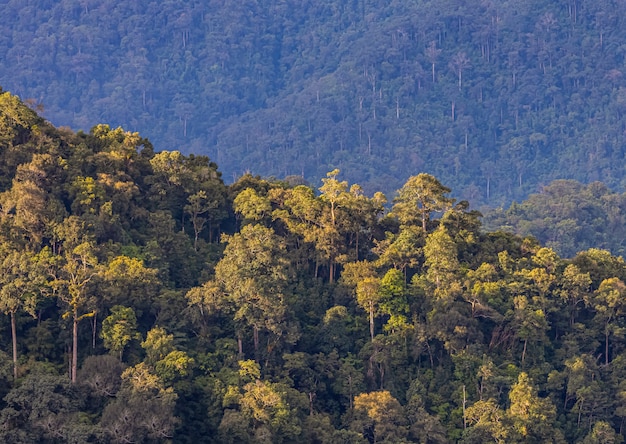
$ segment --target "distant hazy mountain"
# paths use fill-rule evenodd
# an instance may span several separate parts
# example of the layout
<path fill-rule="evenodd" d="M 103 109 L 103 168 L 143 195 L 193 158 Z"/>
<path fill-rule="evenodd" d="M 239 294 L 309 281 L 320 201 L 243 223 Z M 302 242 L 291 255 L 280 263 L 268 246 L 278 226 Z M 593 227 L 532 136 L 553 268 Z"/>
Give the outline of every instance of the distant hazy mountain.
<path fill-rule="evenodd" d="M 155 148 L 207 154 L 217 162 L 227 181 L 248 170 L 261 175 L 302 175 L 316 184 L 330 169 L 341 168 L 342 176 L 370 191 L 382 189 L 389 193 L 401 186 L 409 175 L 427 171 L 474 203 L 496 206 L 522 197 L 554 179 L 601 180 L 616 190 L 623 187 L 626 93 L 624 55 L 626 51 L 626 1 L 557 0 L 475 1 L 303 0 L 179 1 L 11 0 L 0 6 L 0 86 L 44 106 L 44 114 L 52 123 L 85 130 L 102 122 L 139 132 L 155 143 Z"/>

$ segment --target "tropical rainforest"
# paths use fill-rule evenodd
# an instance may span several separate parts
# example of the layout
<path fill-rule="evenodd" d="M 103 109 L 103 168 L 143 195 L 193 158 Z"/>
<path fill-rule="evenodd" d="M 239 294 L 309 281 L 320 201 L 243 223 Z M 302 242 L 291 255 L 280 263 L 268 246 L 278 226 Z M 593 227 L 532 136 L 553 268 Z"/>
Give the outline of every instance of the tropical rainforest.
<path fill-rule="evenodd" d="M 248 171 L 265 176 L 301 175 L 312 184 L 337 167 L 349 183 L 359 183 L 370 196 L 378 190 L 390 195 L 417 171 L 432 174 L 472 204 L 495 207 L 522 200 L 557 178 L 589 183 L 600 180 L 613 190 L 624 190 L 626 83 L 625 69 L 626 5 L 623 0 L 336 0 L 192 0 L 186 1 L 4 0 L 0 17 L 0 84 L 22 98 L 43 106 L 44 116 L 56 125 L 85 131 L 102 122 L 139 133 L 153 141 L 157 151 L 167 150 L 208 156 L 218 163 L 228 184 Z"/>
<path fill-rule="evenodd" d="M 295 177 L 280 181 L 246 174 L 227 187 L 216 164 L 205 156 L 155 150 L 149 140 L 136 133 L 98 123 L 88 133 L 54 127 L 12 93 L 0 91 L 0 329 L 0 441 L 8 443 L 449 443 L 620 443 L 626 426 L 626 262 L 606 249 L 588 248 L 566 258 L 533 238 L 481 228 L 481 215 L 436 177 L 424 172 L 411 176 L 389 199 L 381 192 L 369 194 L 333 169 L 314 187 Z M 551 186 L 579 189 L 583 202 L 591 195 L 612 195 L 599 185 L 576 185 L 566 181 Z M 511 208 L 521 222 L 530 214 L 524 202 Z"/>

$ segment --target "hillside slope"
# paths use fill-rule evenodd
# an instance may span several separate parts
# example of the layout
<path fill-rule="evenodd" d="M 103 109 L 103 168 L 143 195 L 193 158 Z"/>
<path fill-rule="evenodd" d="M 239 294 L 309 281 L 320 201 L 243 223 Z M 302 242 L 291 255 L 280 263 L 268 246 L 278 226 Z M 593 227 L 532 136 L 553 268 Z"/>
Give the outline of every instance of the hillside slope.
<path fill-rule="evenodd" d="M 624 440 L 626 373 L 626 262 L 605 250 L 591 248 L 567 259 L 530 238 L 482 230 L 479 214 L 451 197 L 452 190 L 427 173 L 411 176 L 387 212 L 380 192 L 368 199 L 358 184 L 350 184 L 333 170 L 317 189 L 247 175 L 228 187 L 209 158 L 166 150 L 155 154 L 151 143 L 138 134 L 100 124 L 87 133 L 55 128 L 9 92 L 0 91 L 0 398 L 0 443 L 266 443 L 289 444 L 340 443 L 619 443 Z M 564 228 L 577 225 L 570 208 L 579 207 L 584 225 L 607 214 L 611 229 L 622 220 L 623 198 L 597 183 L 584 186 L 571 181 L 557 181 L 528 202 L 513 206 L 507 215 L 523 226 L 550 213 L 566 217 Z"/>
<path fill-rule="evenodd" d="M 601 180 L 614 189 L 624 186 L 624 112 L 626 108 L 626 80 L 624 76 L 625 6 L 622 0 L 557 2 L 548 0 L 480 1 L 470 7 L 461 0 L 425 1 L 340 0 L 296 1 L 134 1 L 10 1 L 0 16 L 0 85 L 26 99 L 31 98 L 45 106 L 45 116 L 55 124 L 85 130 L 102 121 L 140 133 L 157 142 L 156 148 L 206 154 L 218 162 L 228 182 L 248 170 L 263 175 L 303 175 L 314 183 L 337 166 L 348 180 L 361 183 L 367 191 L 394 191 L 411 175 L 424 171 L 434 174 L 471 202 L 494 206 L 522 198 L 553 179 Z"/>

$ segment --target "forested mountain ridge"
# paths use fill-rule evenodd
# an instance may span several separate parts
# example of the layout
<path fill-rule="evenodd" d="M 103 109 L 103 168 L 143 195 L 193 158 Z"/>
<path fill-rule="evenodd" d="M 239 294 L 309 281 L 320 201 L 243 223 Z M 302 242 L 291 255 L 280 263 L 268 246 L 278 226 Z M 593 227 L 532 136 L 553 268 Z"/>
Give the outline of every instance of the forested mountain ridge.
<path fill-rule="evenodd" d="M 487 229 L 510 231 L 523 236 L 535 236 L 542 244 L 553 248 L 565 257 L 573 257 L 577 252 L 591 248 L 603 248 L 623 257 L 626 253 L 626 194 L 613 192 L 600 182 L 593 182 L 587 185 L 570 180 L 557 180 L 541 188 L 519 204 L 514 202 L 508 209 L 495 209 L 488 212 L 485 216 L 484 224 Z"/>
<path fill-rule="evenodd" d="M 102 122 L 140 132 L 158 144 L 157 148 L 208 155 L 217 162 L 229 182 L 247 170 L 273 176 L 302 175 L 313 182 L 335 167 L 370 193 L 380 189 L 389 194 L 419 170 L 434 174 L 469 201 L 494 206 L 520 199 L 555 179 L 566 178 L 588 183 L 599 179 L 615 190 L 623 189 L 625 75 L 623 42 L 626 38 L 623 0 L 577 0 L 565 1 L 533 0 L 464 2 L 459 0 L 427 1 L 330 0 L 314 1 L 174 1 L 96 2 L 89 0 L 8 0 L 0 17 L 0 84 L 22 97 L 44 104 L 46 117 L 57 124 L 86 130 Z"/>
<path fill-rule="evenodd" d="M 215 164 L 206 157 L 154 150 L 150 142 L 138 134 L 100 124 L 85 133 L 54 128 L 12 94 L 0 91 L 0 327 L 4 332 L 0 341 L 0 441 L 10 443 L 157 443 L 434 443 L 623 442 L 625 418 L 626 262 L 607 251 L 591 248 L 567 260 L 530 238 L 481 230 L 480 216 L 435 177 L 424 172 L 409 178 L 390 203 L 382 193 L 367 196 L 359 186 L 342 180 L 338 170 L 329 171 L 318 188 L 246 175 L 225 187 Z M 602 187 L 589 185 L 584 193 L 603 194 Z"/>

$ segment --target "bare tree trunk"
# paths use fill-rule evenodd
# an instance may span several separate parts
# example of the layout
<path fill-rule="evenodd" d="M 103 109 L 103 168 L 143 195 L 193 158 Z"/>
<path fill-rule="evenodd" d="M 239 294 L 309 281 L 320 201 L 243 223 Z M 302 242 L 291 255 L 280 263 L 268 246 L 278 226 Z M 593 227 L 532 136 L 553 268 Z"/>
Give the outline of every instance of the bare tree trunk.
<path fill-rule="evenodd" d="M 310 416 L 313 416 L 313 404 L 314 394 L 313 392 L 309 392 L 308 394 L 309 398 Z"/>
<path fill-rule="evenodd" d="M 426 347 L 429 355 L 430 365 L 431 363 L 431 368 L 434 368 L 434 361 L 432 353 L 430 346 L 428 342 L 426 342 Z"/>
<path fill-rule="evenodd" d="M 353 408 L 353 395 L 352 380 L 352 376 L 350 375 L 348 376 L 349 390 L 349 407 L 351 411 Z"/>
<path fill-rule="evenodd" d="M 12 345 L 13 359 L 13 367 L 14 379 L 17 379 L 18 375 L 17 356 L 17 350 L 16 329 L 16 325 L 15 312 L 10 312 L 11 322 Z"/>
<path fill-rule="evenodd" d="M 259 331 L 257 326 L 254 326 L 253 329 L 254 350 L 255 354 L 255 359 L 258 363 L 258 353 L 259 335 Z"/>
<path fill-rule="evenodd" d="M 94 312 L 92 324 L 92 349 L 96 348 L 97 328 L 97 313 L 95 310 Z M 120 360 L 121 362 L 121 357 Z"/>
<path fill-rule="evenodd" d="M 463 386 L 463 402 L 462 406 L 463 410 L 463 427 L 464 431 L 467 427 L 466 410 L 466 388 L 464 384 Z M 482 397 L 482 388 L 481 390 L 481 399 Z"/>
<path fill-rule="evenodd" d="M 577 424 L 577 428 L 581 427 L 580 426 L 582 412 L 582 408 L 584 403 L 584 398 L 579 405 L 578 417 Z"/>
<path fill-rule="evenodd" d="M 71 375 L 71 383 L 76 383 L 77 363 L 78 336 L 78 318 L 77 311 L 75 308 L 73 319 L 73 335 L 72 352 Z"/>
<path fill-rule="evenodd" d="M 370 333 L 371 339 L 373 342 L 374 336 L 374 311 L 373 302 L 370 301 L 369 305 L 370 325 Z"/>

